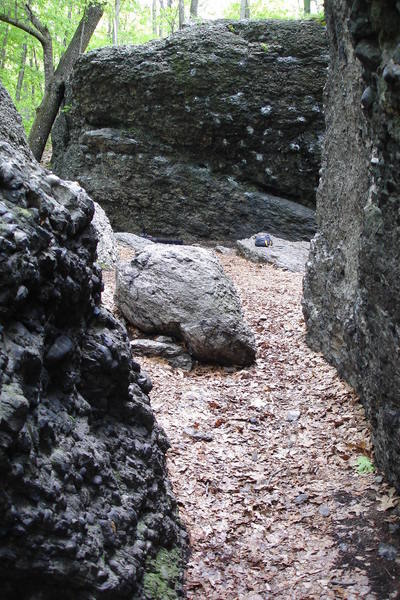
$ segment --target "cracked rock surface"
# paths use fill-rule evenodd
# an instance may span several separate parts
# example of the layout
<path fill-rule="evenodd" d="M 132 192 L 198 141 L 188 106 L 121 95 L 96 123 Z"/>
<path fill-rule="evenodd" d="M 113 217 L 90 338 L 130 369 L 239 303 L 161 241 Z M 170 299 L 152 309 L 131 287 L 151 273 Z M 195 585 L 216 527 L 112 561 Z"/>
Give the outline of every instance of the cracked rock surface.
<path fill-rule="evenodd" d="M 154 418 L 146 391 L 152 386 L 132 358 L 126 331 L 110 313 L 99 307 L 102 283 L 100 270 L 95 264 L 97 240 L 92 227 L 93 202 L 79 186 L 66 183 L 40 167 L 30 153 L 17 114 L 5 90 L 0 86 L 0 495 L 0 563 L 1 597 L 5 599 L 75 600 L 177 598 L 181 592 L 183 534 L 165 468 L 164 453 L 169 444 Z"/>

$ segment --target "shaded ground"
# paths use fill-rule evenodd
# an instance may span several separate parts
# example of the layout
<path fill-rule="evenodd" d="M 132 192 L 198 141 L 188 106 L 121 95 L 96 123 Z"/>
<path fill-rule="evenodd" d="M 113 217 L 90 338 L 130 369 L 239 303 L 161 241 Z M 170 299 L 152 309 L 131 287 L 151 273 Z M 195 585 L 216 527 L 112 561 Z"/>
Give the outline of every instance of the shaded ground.
<path fill-rule="evenodd" d="M 190 373 L 174 370 L 159 359 L 139 359 L 153 379 L 152 403 L 159 422 L 165 429 L 171 442 L 168 458 L 169 470 L 182 515 L 191 538 L 192 552 L 186 579 L 187 598 L 194 600 L 242 600 L 347 598 L 400 598 L 400 557 L 398 500 L 393 489 L 383 483 L 379 474 L 359 474 L 355 463 L 360 456 L 371 457 L 370 435 L 362 410 L 352 390 L 339 380 L 334 369 L 305 345 L 303 321 L 300 304 L 302 276 L 276 269 L 269 265 L 255 265 L 235 256 L 218 256 L 240 292 L 245 314 L 257 337 L 258 357 L 255 367 L 244 370 L 200 366 Z M 106 289 L 104 301 L 112 305 L 112 273 L 105 273 Z M 212 441 L 201 441 L 192 435 L 200 433 Z"/>

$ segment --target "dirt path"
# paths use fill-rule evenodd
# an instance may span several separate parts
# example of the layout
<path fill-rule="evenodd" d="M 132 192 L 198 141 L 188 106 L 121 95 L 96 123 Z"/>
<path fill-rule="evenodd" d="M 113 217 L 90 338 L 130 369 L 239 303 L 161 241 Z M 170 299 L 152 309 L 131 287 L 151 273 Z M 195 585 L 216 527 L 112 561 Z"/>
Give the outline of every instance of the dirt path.
<path fill-rule="evenodd" d="M 360 456 L 371 456 L 369 431 L 356 395 L 339 380 L 334 369 L 305 345 L 301 305 L 301 276 L 266 266 L 255 265 L 235 256 L 221 256 L 220 260 L 240 291 L 246 318 L 257 336 L 258 358 L 255 366 L 244 371 L 200 366 L 190 373 L 172 369 L 158 359 L 140 359 L 153 380 L 152 403 L 159 422 L 165 429 L 171 442 L 168 465 L 181 513 L 189 532 L 192 550 L 186 581 L 187 597 L 193 600 L 240 600 L 350 598 L 400 598 L 400 561 L 399 540 L 397 498 L 378 474 L 358 474 L 356 461 Z M 212 441 L 197 441 L 187 433 L 194 429 Z"/>

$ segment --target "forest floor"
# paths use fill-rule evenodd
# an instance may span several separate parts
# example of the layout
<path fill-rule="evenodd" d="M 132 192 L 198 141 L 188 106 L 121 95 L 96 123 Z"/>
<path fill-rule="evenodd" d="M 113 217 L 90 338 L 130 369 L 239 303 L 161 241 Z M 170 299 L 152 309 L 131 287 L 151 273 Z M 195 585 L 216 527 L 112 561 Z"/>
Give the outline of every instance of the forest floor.
<path fill-rule="evenodd" d="M 400 598 L 400 535 L 398 499 L 393 488 L 386 484 L 380 473 L 360 473 L 372 455 L 370 434 L 363 410 L 355 394 L 320 355 L 310 350 L 305 342 L 305 328 L 301 308 L 302 276 L 264 265 L 250 263 L 236 256 L 219 255 L 219 259 L 239 290 L 246 319 L 256 334 L 258 359 L 253 367 L 240 370 L 201 365 L 190 372 L 173 369 L 160 359 L 140 358 L 141 365 L 151 376 L 154 386 L 150 396 L 158 420 L 170 439 L 171 447 L 167 454 L 168 467 L 181 514 L 191 540 L 191 554 L 186 575 L 187 598 L 191 600 L 266 600 L 272 598 L 303 600 L 332 598 L 359 599 Z M 104 303 L 112 308 L 113 274 L 105 271 Z M 193 437 L 193 431 L 204 434 L 206 441 Z"/>

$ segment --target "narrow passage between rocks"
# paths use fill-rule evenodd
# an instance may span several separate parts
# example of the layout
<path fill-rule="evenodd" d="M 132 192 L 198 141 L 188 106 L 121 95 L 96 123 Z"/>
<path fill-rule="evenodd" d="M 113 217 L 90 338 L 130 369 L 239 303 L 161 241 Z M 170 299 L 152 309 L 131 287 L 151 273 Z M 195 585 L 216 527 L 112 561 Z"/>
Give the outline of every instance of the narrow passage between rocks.
<path fill-rule="evenodd" d="M 301 306 L 302 275 L 286 272 L 267 265 L 257 265 L 235 256 L 218 256 L 240 293 L 245 316 L 257 337 L 257 363 L 251 368 L 241 370 L 201 366 L 189 373 L 173 369 L 158 359 L 139 359 L 153 380 L 152 405 L 171 442 L 167 462 L 181 514 L 190 536 L 192 551 L 186 577 L 187 598 L 194 600 L 265 600 L 271 598 L 313 599 L 318 598 L 398 598 L 399 560 L 391 543 L 398 534 L 397 499 L 394 492 L 377 473 L 360 474 L 359 457 L 371 457 L 370 435 L 362 407 L 353 391 L 339 379 L 334 369 L 306 346 Z M 106 273 L 105 302 L 111 304 L 112 274 Z"/>

